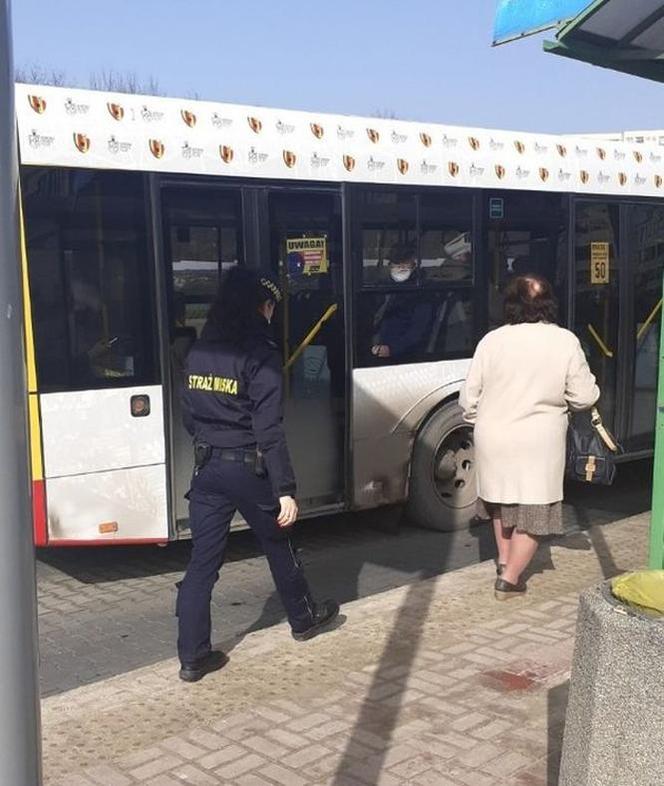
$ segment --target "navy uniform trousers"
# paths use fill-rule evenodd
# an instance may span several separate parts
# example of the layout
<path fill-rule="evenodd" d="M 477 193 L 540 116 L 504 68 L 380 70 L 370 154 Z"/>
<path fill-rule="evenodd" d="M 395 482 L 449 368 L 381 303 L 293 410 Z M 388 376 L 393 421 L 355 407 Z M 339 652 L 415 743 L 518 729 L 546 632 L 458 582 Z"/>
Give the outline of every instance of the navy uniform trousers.
<path fill-rule="evenodd" d="M 176 610 L 179 625 L 178 650 L 180 661 L 185 664 L 192 664 L 209 653 L 211 648 L 211 622 L 210 609 L 211 595 L 224 559 L 230 524 L 236 510 L 240 512 L 258 539 L 267 558 L 274 581 L 294 632 L 306 630 L 313 622 L 314 607 L 303 570 L 294 552 L 287 530 L 279 528 L 276 522 L 279 507 L 268 478 L 257 477 L 252 468 L 243 463 L 224 460 L 214 451 L 208 463 L 194 475 L 189 496 L 190 525 L 193 544 L 191 558 L 184 578 L 179 586 Z"/>

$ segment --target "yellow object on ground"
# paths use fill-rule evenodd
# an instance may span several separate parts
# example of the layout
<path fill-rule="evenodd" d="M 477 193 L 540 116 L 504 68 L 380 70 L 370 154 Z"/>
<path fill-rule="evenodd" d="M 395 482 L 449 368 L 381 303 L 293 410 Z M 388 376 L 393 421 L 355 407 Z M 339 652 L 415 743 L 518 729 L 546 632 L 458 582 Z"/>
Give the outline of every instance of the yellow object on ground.
<path fill-rule="evenodd" d="M 612 592 L 615 597 L 628 605 L 637 607 L 648 612 L 664 616 L 664 570 L 646 570 L 623 574 L 612 581 Z"/>

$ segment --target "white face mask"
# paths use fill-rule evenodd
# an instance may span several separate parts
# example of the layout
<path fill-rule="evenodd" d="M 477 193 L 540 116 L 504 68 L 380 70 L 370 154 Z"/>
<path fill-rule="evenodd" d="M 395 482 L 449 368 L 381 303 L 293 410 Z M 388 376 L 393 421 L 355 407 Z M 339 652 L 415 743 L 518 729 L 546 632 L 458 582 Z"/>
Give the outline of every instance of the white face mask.
<path fill-rule="evenodd" d="M 398 283 L 402 283 L 408 280 L 413 272 L 411 268 L 394 268 L 390 270 L 391 279 Z"/>

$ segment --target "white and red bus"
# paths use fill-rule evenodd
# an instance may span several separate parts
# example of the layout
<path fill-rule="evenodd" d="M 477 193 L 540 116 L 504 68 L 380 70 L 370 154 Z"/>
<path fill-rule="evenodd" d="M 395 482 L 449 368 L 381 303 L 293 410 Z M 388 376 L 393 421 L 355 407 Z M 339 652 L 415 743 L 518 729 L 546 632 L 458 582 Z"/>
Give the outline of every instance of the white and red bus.
<path fill-rule="evenodd" d="M 548 276 L 559 292 L 563 322 L 578 333 L 601 385 L 603 415 L 632 457 L 652 449 L 664 243 L 664 159 L 659 145 L 478 129 L 17 84 L 24 224 L 35 542 L 39 545 L 163 542 L 187 536 L 186 492 L 192 467 L 192 448 L 180 422 L 178 389 L 183 359 L 202 327 L 222 271 L 233 264 L 268 269 L 279 276 L 287 294 L 277 330 L 286 372 L 286 424 L 299 484 L 302 510 L 307 514 L 407 504 L 410 517 L 424 526 L 450 530 L 468 523 L 475 509 L 472 431 L 462 422 L 456 400 L 477 339 L 500 319 L 502 287 L 512 274 L 532 270 Z M 388 272 L 393 245 L 410 245 L 417 259 L 416 275 L 396 283 Z M 390 330 L 399 335 L 400 349 L 383 358 L 372 353 L 388 315 L 397 313 Z"/>

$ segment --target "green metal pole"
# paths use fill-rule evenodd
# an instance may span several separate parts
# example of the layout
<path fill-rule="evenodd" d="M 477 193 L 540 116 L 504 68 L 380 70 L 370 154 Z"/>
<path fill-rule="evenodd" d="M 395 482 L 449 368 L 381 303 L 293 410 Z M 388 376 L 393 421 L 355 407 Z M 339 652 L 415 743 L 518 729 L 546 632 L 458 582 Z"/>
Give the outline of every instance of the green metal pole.
<path fill-rule="evenodd" d="M 659 371 L 655 439 L 655 453 L 653 483 L 652 511 L 651 518 L 649 562 L 649 568 L 660 570 L 664 568 L 664 315 L 660 321 Z"/>

